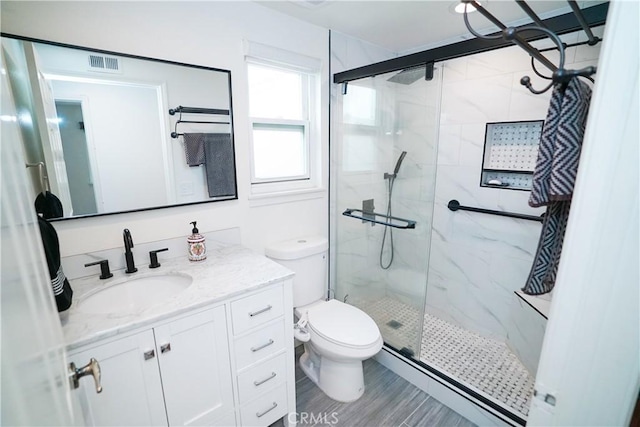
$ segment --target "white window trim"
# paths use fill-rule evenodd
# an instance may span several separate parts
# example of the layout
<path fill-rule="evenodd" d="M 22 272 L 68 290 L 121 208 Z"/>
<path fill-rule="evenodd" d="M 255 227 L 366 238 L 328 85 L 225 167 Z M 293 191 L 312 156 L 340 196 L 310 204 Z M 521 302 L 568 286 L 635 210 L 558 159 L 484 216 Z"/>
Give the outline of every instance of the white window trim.
<path fill-rule="evenodd" d="M 247 67 L 252 64 L 292 71 L 301 73 L 304 77 L 303 106 L 303 113 L 308 120 L 267 119 L 258 117 L 249 117 L 249 126 L 250 174 L 250 194 L 255 197 L 281 197 L 287 194 L 301 194 L 309 192 L 325 191 L 321 187 L 321 161 L 322 155 L 319 116 L 320 101 L 321 97 L 318 82 L 320 71 L 320 62 L 308 61 L 309 57 L 293 53 L 285 59 L 290 60 L 297 57 L 305 58 L 304 64 L 294 60 L 287 64 L 280 57 L 272 59 L 266 58 L 260 58 L 250 54 L 245 57 Z M 307 161 L 308 177 L 277 181 L 271 180 L 264 181 L 256 180 L 254 173 L 255 168 L 254 161 L 253 132 L 254 124 L 276 124 L 305 126 L 305 137 Z M 252 46 L 259 45 L 251 42 Z M 309 64 L 313 64 L 312 68 Z"/>

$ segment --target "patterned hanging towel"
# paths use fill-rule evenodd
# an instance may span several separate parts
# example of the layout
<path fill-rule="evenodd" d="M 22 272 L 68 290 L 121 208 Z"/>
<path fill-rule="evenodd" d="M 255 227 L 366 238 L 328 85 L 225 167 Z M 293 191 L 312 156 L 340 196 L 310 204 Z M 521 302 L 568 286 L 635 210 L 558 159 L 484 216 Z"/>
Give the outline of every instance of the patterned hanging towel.
<path fill-rule="evenodd" d="M 528 294 L 537 295 L 550 292 L 554 286 L 575 183 L 583 138 L 591 95 L 591 89 L 584 83 L 575 78 L 568 83 L 567 88 L 562 88 L 558 85 L 554 88 L 539 148 L 537 161 L 533 176 L 533 182 L 529 205 L 533 207 L 547 206 L 537 250 L 529 276 L 522 291 Z"/>

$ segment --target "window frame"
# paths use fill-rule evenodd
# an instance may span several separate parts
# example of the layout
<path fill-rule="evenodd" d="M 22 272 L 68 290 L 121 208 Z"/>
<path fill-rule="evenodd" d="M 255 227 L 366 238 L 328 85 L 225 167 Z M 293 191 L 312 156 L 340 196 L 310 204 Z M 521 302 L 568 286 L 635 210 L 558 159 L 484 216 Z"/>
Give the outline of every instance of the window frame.
<path fill-rule="evenodd" d="M 320 184 L 321 141 L 319 120 L 320 112 L 320 96 L 319 79 L 320 69 L 313 70 L 291 64 L 246 56 L 246 63 L 247 77 L 251 66 L 278 69 L 289 72 L 298 73 L 301 77 L 301 97 L 303 120 L 281 118 L 268 118 L 252 116 L 250 111 L 251 99 L 251 94 L 247 78 L 249 114 L 249 142 L 250 164 L 250 186 L 252 195 L 264 195 L 270 193 L 294 192 L 301 190 L 317 189 Z M 255 168 L 254 128 L 260 125 L 285 128 L 302 127 L 303 131 L 305 170 L 305 175 L 261 179 L 256 177 Z"/>

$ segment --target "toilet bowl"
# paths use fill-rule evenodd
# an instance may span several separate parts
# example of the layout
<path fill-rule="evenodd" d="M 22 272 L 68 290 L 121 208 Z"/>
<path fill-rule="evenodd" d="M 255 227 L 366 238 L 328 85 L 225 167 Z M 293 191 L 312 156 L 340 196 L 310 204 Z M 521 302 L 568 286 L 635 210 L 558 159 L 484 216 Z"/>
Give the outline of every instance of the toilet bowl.
<path fill-rule="evenodd" d="M 296 316 L 306 313 L 308 317 L 308 330 L 310 334 L 310 340 L 304 344 L 305 351 L 300 360 L 300 366 L 304 373 L 329 397 L 340 402 L 352 402 L 360 398 L 365 391 L 362 362 L 378 353 L 382 347 L 383 341 L 378 328 L 374 321 L 365 313 L 357 308 L 336 300 L 316 302 L 311 305 L 296 309 Z"/>
<path fill-rule="evenodd" d="M 299 320 L 294 335 L 303 338 L 305 351 L 300 360 L 301 369 L 328 397 L 341 402 L 352 402 L 361 397 L 364 392 L 364 383 L 362 362 L 378 353 L 382 347 L 383 341 L 377 325 L 366 313 L 355 307 L 336 300 L 324 301 L 327 290 L 327 239 L 320 237 L 308 237 L 282 242 L 269 246 L 264 250 L 267 256 L 295 272 L 293 280 L 293 302 L 296 316 Z"/>

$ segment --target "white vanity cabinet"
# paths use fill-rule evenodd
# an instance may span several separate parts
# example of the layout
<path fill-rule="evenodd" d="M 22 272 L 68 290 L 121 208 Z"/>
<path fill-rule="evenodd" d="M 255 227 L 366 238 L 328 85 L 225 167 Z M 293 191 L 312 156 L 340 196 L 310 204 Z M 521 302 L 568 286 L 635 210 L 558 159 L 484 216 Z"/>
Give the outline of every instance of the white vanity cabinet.
<path fill-rule="evenodd" d="M 267 426 L 285 416 L 285 425 L 295 424 L 295 405 L 295 392 L 292 293 L 289 279 L 249 291 L 181 315 L 171 315 L 142 327 L 69 351 L 69 361 L 78 364 L 92 358 L 97 359 L 101 367 L 103 391 L 98 394 L 92 381 L 81 381 L 81 406 L 89 425 L 129 426 L 185 425 L 228 426 Z"/>
<path fill-rule="evenodd" d="M 97 394 L 92 383 L 88 381 L 81 382 L 82 393 L 81 404 L 87 421 L 92 425 L 235 425 L 233 390 L 226 325 L 225 306 L 221 306 L 161 323 L 148 330 L 89 346 L 70 354 L 71 361 L 94 357 L 100 362 L 103 392 Z"/>

